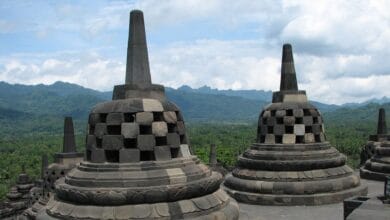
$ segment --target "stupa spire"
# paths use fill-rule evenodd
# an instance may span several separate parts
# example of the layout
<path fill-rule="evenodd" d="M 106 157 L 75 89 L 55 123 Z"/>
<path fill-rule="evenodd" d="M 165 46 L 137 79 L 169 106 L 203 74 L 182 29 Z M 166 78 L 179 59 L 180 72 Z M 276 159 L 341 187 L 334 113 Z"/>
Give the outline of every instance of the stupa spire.
<path fill-rule="evenodd" d="M 386 121 L 385 110 L 384 108 L 380 108 L 379 111 L 378 121 L 377 130 L 377 134 L 387 134 L 387 128 Z"/>
<path fill-rule="evenodd" d="M 216 150 L 216 146 L 215 144 L 211 144 L 210 147 L 209 161 L 209 165 L 212 167 L 215 167 L 217 164 Z"/>
<path fill-rule="evenodd" d="M 41 169 L 41 178 L 44 179 L 45 173 L 48 167 L 48 158 L 46 154 L 44 154 L 43 156 L 42 154 Z"/>
<path fill-rule="evenodd" d="M 138 85 L 142 87 L 151 85 L 151 78 L 149 64 L 147 47 L 145 29 L 144 21 L 143 12 L 139 10 L 134 10 L 130 12 L 130 18 L 129 33 L 127 53 L 126 78 L 126 84 L 134 84 Z"/>
<path fill-rule="evenodd" d="M 64 122 L 64 128 L 63 147 L 63 153 L 69 153 L 76 152 L 76 146 L 75 142 L 74 129 L 73 124 L 72 117 L 65 117 Z"/>
<path fill-rule="evenodd" d="M 283 47 L 282 61 L 281 72 L 281 76 L 280 91 L 291 90 L 298 91 L 298 88 L 296 74 L 294 64 L 292 48 L 291 44 L 284 44 Z"/>

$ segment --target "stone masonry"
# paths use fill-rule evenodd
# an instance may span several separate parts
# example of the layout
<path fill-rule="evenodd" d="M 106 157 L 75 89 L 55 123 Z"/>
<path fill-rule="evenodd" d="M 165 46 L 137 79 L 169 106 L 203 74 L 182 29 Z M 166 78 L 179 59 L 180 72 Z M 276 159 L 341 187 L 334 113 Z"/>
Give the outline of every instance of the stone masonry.
<path fill-rule="evenodd" d="M 326 141 L 323 119 L 318 109 L 307 101 L 306 92 L 298 89 L 291 45 L 285 44 L 283 48 L 280 91 L 273 93 L 273 99 L 271 104 L 267 105 L 261 113 L 258 122 L 257 141 L 238 158 L 237 167 L 226 178 L 224 186 L 228 193 L 237 200 L 246 203 L 266 205 L 317 205 L 340 202 L 349 197 L 357 195 L 363 195 L 367 193 L 367 187 L 361 185 L 359 177 L 353 173 L 352 169 L 345 164 L 347 158 L 341 154 Z"/>
<path fill-rule="evenodd" d="M 163 86 L 151 84 L 151 78 L 148 59 L 143 13 L 137 9 L 130 13 L 129 39 L 127 55 L 126 84 L 114 86 L 113 101 L 97 104 L 92 110 L 89 117 L 85 160 L 72 170 L 63 178 L 58 180 L 55 185 L 55 196 L 51 197 L 43 211 L 39 213 L 37 219 L 176 219 L 238 219 L 238 206 L 234 199 L 230 198 L 220 187 L 222 180 L 222 175 L 211 170 L 192 154 L 185 128 L 183 117 L 178 107 L 166 99 Z"/>

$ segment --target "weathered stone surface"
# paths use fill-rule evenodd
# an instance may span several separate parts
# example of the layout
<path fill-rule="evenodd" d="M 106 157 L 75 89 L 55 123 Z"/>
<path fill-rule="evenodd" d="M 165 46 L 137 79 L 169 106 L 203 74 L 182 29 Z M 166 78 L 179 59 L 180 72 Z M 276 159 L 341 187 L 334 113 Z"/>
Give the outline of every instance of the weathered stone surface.
<path fill-rule="evenodd" d="M 121 125 L 122 122 L 124 122 L 124 114 L 122 113 L 116 112 L 112 112 L 114 113 L 110 113 L 107 115 L 106 122 L 107 125 Z"/>
<path fill-rule="evenodd" d="M 166 136 L 168 132 L 168 130 L 166 122 L 153 122 L 152 125 L 152 132 L 155 136 L 159 137 Z"/>
<path fill-rule="evenodd" d="M 170 123 L 175 124 L 177 121 L 176 113 L 172 111 L 166 111 L 168 112 L 163 112 L 163 116 L 165 121 L 168 123 Z"/>
<path fill-rule="evenodd" d="M 137 141 L 138 146 L 137 144 L 138 149 L 145 151 L 153 151 L 154 147 L 155 147 L 156 143 L 154 135 L 139 135 Z"/>
<path fill-rule="evenodd" d="M 283 141 L 282 139 L 283 144 L 295 144 L 295 140 L 296 136 L 295 134 L 284 134 L 283 137 Z"/>
<path fill-rule="evenodd" d="M 143 105 L 144 111 L 157 112 L 161 112 L 163 111 L 163 107 L 161 103 L 157 100 L 153 99 L 143 99 Z"/>
<path fill-rule="evenodd" d="M 190 157 L 191 155 L 190 150 L 188 145 L 184 144 L 180 145 L 180 151 L 182 156 L 185 157 Z"/>
<path fill-rule="evenodd" d="M 301 124 L 298 124 L 294 125 L 294 134 L 297 135 L 304 135 L 305 133 L 305 125 Z"/>
<path fill-rule="evenodd" d="M 124 147 L 123 140 L 123 136 L 121 135 L 105 135 L 103 138 L 103 149 L 108 150 L 118 150 Z"/>
<path fill-rule="evenodd" d="M 315 142 L 315 138 L 313 133 L 307 133 L 304 135 L 305 143 L 314 143 Z"/>
<path fill-rule="evenodd" d="M 170 160 L 171 158 L 171 151 L 169 146 L 157 146 L 154 148 L 155 156 L 156 160 L 159 161 L 166 160 Z"/>
<path fill-rule="evenodd" d="M 138 123 L 122 123 L 121 126 L 121 134 L 122 134 L 124 138 L 137 138 L 140 132 L 139 125 Z"/>
<path fill-rule="evenodd" d="M 184 122 L 180 121 L 178 121 L 177 124 L 178 134 L 182 135 L 185 134 L 185 129 Z"/>
<path fill-rule="evenodd" d="M 238 220 L 238 204 L 220 188 L 222 180 L 222 175 L 209 169 L 197 157 L 192 155 L 188 143 L 183 118 L 177 106 L 166 99 L 163 86 L 152 84 L 147 58 L 147 50 L 142 11 L 131 11 L 131 15 L 126 76 L 126 84 L 114 86 L 113 101 L 97 104 L 91 111 L 87 140 L 86 158 L 71 170 L 66 177 L 52 180 L 55 184 L 55 195 L 51 197 L 46 207 L 38 214 L 37 219 L 88 219 L 92 220 L 107 219 L 202 219 Z"/>
<path fill-rule="evenodd" d="M 174 133 L 168 133 L 167 136 L 167 142 L 168 146 L 175 147 L 175 148 L 180 146 L 180 136 L 178 134 Z"/>
<path fill-rule="evenodd" d="M 285 125 L 287 125 L 294 126 L 295 122 L 295 117 L 291 116 L 285 116 L 283 119 L 284 126 Z"/>
<path fill-rule="evenodd" d="M 104 135 L 108 134 L 107 133 L 107 127 L 106 123 L 98 123 L 95 125 L 94 134 L 95 136 L 102 139 Z"/>
<path fill-rule="evenodd" d="M 273 134 L 267 134 L 265 137 L 265 143 L 270 144 L 275 144 L 275 135 Z"/>
<path fill-rule="evenodd" d="M 140 160 L 140 150 L 138 149 L 121 149 L 119 153 L 120 157 L 119 158 L 119 162 L 122 163 L 130 163 L 139 162 Z"/>
<path fill-rule="evenodd" d="M 136 115 L 136 122 L 141 125 L 151 125 L 153 121 L 153 113 L 151 112 L 138 112 Z"/>
<path fill-rule="evenodd" d="M 281 90 L 273 93 L 272 103 L 266 106 L 260 115 L 258 121 L 257 142 L 238 157 L 237 166 L 229 177 L 229 174 L 224 182 L 224 187 L 229 194 L 241 202 L 265 205 L 317 205 L 340 202 L 345 198 L 355 195 L 362 195 L 367 193 L 367 187 L 361 185 L 359 177 L 354 174 L 351 168 L 345 165 L 346 160 L 345 156 L 341 154 L 326 141 L 321 115 L 315 107 L 307 101 L 306 91 L 298 91 L 290 44 L 286 45 L 283 52 Z M 372 162 L 371 166 L 381 170 L 385 168 Z"/>

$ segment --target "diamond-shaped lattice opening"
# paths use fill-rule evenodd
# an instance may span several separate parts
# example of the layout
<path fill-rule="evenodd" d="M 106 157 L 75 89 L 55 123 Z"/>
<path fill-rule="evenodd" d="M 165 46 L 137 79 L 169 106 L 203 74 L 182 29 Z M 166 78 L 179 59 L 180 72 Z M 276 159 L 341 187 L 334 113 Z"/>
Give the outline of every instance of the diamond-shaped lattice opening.
<path fill-rule="evenodd" d="M 107 127 L 107 133 L 110 135 L 121 135 L 121 126 L 119 125 L 110 125 L 108 126 Z"/>
<path fill-rule="evenodd" d="M 283 118 L 279 117 L 277 118 L 276 119 L 277 124 L 283 124 L 284 122 L 283 123 Z"/>
<path fill-rule="evenodd" d="M 281 144 L 283 139 L 283 136 L 281 135 L 276 135 L 275 138 L 275 143 Z"/>
<path fill-rule="evenodd" d="M 143 161 L 154 161 L 155 159 L 154 151 L 140 151 L 140 160 Z"/>
<path fill-rule="evenodd" d="M 305 133 L 312 133 L 312 126 L 305 126 Z"/>
<path fill-rule="evenodd" d="M 109 114 L 105 113 L 101 113 L 99 116 L 100 120 L 100 122 L 105 123 L 106 123 L 107 115 Z"/>
<path fill-rule="evenodd" d="M 294 132 L 294 126 L 285 126 L 285 133 L 288 134 L 293 134 Z"/>
<path fill-rule="evenodd" d="M 137 148 L 137 139 L 135 138 L 127 138 L 125 139 L 124 140 L 124 147 L 127 148 Z"/>
<path fill-rule="evenodd" d="M 310 110 L 308 109 L 303 109 L 304 115 L 305 116 L 310 116 L 311 114 L 310 115 Z"/>
<path fill-rule="evenodd" d="M 267 133 L 272 134 L 273 132 L 273 126 L 267 126 Z"/>
<path fill-rule="evenodd" d="M 262 118 L 262 124 L 267 124 L 267 118 Z"/>
<path fill-rule="evenodd" d="M 149 125 L 141 125 L 139 126 L 140 130 L 140 134 L 152 134 L 152 127 Z"/>
<path fill-rule="evenodd" d="M 100 138 L 96 138 L 96 147 L 98 148 L 102 148 L 102 139 Z"/>
<path fill-rule="evenodd" d="M 318 124 L 318 117 L 313 117 L 313 122 L 314 124 Z"/>
<path fill-rule="evenodd" d="M 86 157 L 89 162 L 91 159 L 91 150 L 86 150 Z"/>
<path fill-rule="evenodd" d="M 135 114 L 133 113 L 124 113 L 124 118 L 125 122 L 134 122 L 135 120 Z"/>
<path fill-rule="evenodd" d="M 153 112 L 153 120 L 156 121 L 164 121 L 163 112 Z"/>
<path fill-rule="evenodd" d="M 106 160 L 107 162 L 111 162 L 116 163 L 114 162 L 119 162 L 119 151 L 117 150 L 105 150 L 105 154 Z"/>
<path fill-rule="evenodd" d="M 155 137 L 156 146 L 163 146 L 167 145 L 167 138 L 165 137 Z"/>
<path fill-rule="evenodd" d="M 261 135 L 260 138 L 260 143 L 264 143 L 265 141 L 265 135 Z"/>
<path fill-rule="evenodd" d="M 304 143 L 304 136 L 298 136 L 297 134 L 295 143 Z"/>
<path fill-rule="evenodd" d="M 293 110 L 291 109 L 287 109 L 286 111 L 286 115 L 289 116 L 293 116 Z"/>
<path fill-rule="evenodd" d="M 321 142 L 321 140 L 320 135 L 315 135 L 315 141 L 317 142 Z"/>
<path fill-rule="evenodd" d="M 180 143 L 183 144 L 187 144 L 187 140 L 185 135 L 180 135 Z"/>
<path fill-rule="evenodd" d="M 271 116 L 275 116 L 276 114 L 276 110 L 271 110 Z"/>
<path fill-rule="evenodd" d="M 301 117 L 296 117 L 295 120 L 295 124 L 303 124 L 303 118 Z"/>
<path fill-rule="evenodd" d="M 170 148 L 171 156 L 171 158 L 178 158 L 179 156 L 179 148 Z"/>
<path fill-rule="evenodd" d="M 167 122 L 168 132 L 169 133 L 175 133 L 177 130 L 176 124 L 168 123 Z"/>
<path fill-rule="evenodd" d="M 89 134 L 92 134 L 90 135 L 94 134 L 95 126 L 91 125 L 89 125 Z"/>

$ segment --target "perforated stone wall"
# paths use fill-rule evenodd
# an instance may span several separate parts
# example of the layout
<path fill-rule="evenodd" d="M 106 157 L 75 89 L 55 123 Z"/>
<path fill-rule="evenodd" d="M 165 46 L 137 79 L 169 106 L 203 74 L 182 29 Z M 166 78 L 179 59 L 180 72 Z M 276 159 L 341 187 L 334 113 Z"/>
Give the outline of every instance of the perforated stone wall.
<path fill-rule="evenodd" d="M 163 104 L 156 100 L 150 99 L 143 99 L 141 108 L 134 107 L 129 109 L 134 111 L 125 110 L 124 112 L 91 113 L 89 119 L 89 124 L 87 140 L 87 160 L 93 162 L 116 162 L 123 163 L 145 161 L 156 161 L 167 160 L 184 156 L 188 156 L 189 150 L 183 117 L 177 109 L 164 109 Z M 129 100 L 129 105 L 137 105 L 139 102 Z"/>
<path fill-rule="evenodd" d="M 55 182 L 60 178 L 64 177 L 65 175 L 69 170 L 64 167 L 58 166 L 49 166 L 45 173 L 44 180 L 44 188 L 49 192 L 53 192 L 55 189 Z"/>
<path fill-rule="evenodd" d="M 324 131 L 323 120 L 318 110 L 313 108 L 294 109 L 290 109 L 267 109 L 263 110 L 259 117 L 257 138 L 259 143 L 274 144 L 290 144 L 313 143 L 324 142 L 326 139 Z"/>

